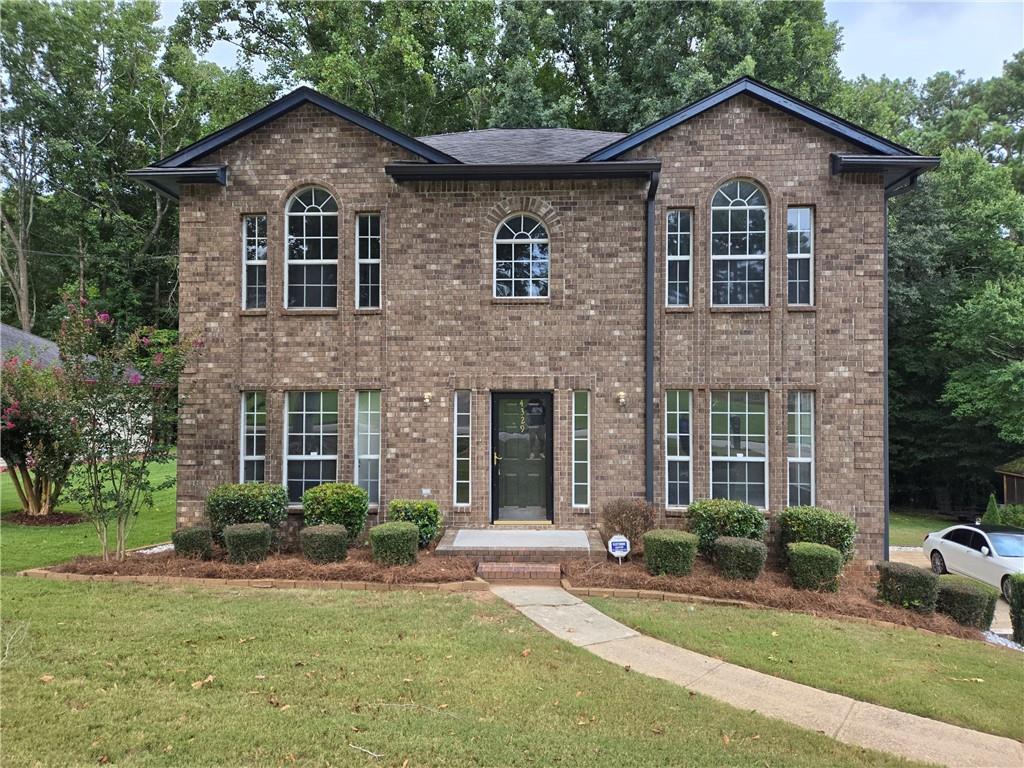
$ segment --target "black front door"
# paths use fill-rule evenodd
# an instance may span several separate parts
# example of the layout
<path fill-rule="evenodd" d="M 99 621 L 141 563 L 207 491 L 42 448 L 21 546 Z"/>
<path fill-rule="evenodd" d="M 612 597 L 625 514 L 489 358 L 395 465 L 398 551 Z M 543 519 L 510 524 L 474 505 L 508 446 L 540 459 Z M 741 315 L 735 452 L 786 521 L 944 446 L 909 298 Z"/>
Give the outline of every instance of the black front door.
<path fill-rule="evenodd" d="M 552 397 L 550 393 L 525 392 L 492 394 L 492 495 L 492 522 L 538 522 L 553 521 Z"/>

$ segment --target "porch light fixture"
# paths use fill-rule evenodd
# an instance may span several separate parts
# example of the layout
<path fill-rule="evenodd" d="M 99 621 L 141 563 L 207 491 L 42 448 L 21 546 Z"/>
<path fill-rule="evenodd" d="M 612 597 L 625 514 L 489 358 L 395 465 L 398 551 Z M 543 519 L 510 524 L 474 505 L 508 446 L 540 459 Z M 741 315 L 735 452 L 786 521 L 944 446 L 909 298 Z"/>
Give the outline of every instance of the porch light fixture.
<path fill-rule="evenodd" d="M 430 405 L 433 397 L 431 392 L 425 392 L 423 395 L 423 403 L 426 405 Z"/>
<path fill-rule="evenodd" d="M 623 391 L 619 391 L 616 395 L 616 399 L 617 403 L 621 406 L 625 406 L 626 402 L 626 393 Z"/>

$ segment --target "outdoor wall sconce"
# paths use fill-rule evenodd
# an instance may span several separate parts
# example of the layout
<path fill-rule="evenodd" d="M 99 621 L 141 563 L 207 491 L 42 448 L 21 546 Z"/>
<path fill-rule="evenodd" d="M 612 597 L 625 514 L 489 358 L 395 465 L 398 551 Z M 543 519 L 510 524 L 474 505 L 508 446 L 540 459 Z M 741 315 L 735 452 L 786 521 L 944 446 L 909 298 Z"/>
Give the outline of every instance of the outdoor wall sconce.
<path fill-rule="evenodd" d="M 432 392 L 425 392 L 423 395 L 423 403 L 426 405 L 430 405 L 432 400 Z"/>
<path fill-rule="evenodd" d="M 626 393 L 623 391 L 619 391 L 616 395 L 616 399 L 617 403 L 621 406 L 625 406 L 626 402 Z"/>

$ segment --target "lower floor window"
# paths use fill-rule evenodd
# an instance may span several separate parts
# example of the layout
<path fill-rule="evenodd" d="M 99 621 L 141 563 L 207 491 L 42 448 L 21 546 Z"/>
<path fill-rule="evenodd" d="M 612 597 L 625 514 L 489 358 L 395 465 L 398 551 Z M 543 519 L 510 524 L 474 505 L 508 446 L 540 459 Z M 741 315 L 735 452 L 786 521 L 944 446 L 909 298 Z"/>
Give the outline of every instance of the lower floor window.
<path fill-rule="evenodd" d="M 380 400 L 380 392 L 375 390 L 357 392 L 356 423 L 356 455 L 355 482 L 366 491 L 371 505 L 379 504 L 381 423 Z"/>
<path fill-rule="evenodd" d="M 814 504 L 814 485 L 813 481 L 814 467 L 813 410 L 813 392 L 795 391 L 788 394 L 787 424 L 788 498 L 788 506 L 806 506 Z"/>
<path fill-rule="evenodd" d="M 711 497 L 738 500 L 760 507 L 766 506 L 767 431 L 766 427 L 767 395 L 765 391 L 712 391 L 711 396 Z"/>
<path fill-rule="evenodd" d="M 572 500 L 574 507 L 589 507 L 590 500 L 590 400 L 588 391 L 574 391 L 573 396 L 573 492 Z"/>
<path fill-rule="evenodd" d="M 471 390 L 457 390 L 455 393 L 454 410 L 454 503 L 458 506 L 470 505 L 471 495 Z"/>
<path fill-rule="evenodd" d="M 261 391 L 249 391 L 242 394 L 242 433 L 241 482 L 265 482 L 265 472 L 266 418 L 266 393 Z"/>
<path fill-rule="evenodd" d="M 689 505 L 691 498 L 691 478 L 690 467 L 691 433 L 690 420 L 691 416 L 690 399 L 690 392 L 681 390 L 667 390 L 666 395 L 666 439 L 665 446 L 666 468 L 666 491 L 667 507 L 679 507 Z"/>
<path fill-rule="evenodd" d="M 285 476 L 284 480 L 288 491 L 289 503 L 300 503 L 305 491 L 322 483 L 337 481 L 338 428 L 338 391 L 304 391 L 287 393 L 287 399 Z"/>

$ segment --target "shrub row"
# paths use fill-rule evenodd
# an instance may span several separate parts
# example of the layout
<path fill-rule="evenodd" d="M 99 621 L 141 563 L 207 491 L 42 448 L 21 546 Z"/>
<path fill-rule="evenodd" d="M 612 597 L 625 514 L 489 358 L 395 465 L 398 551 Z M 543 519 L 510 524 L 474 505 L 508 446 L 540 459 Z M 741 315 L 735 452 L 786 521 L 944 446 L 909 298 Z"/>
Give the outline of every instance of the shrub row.
<path fill-rule="evenodd" d="M 843 514 L 820 507 L 810 506 L 788 507 L 779 514 L 779 524 L 782 544 L 784 553 L 788 544 L 798 542 L 810 542 L 829 546 L 839 551 L 846 563 L 853 558 L 857 526 L 852 519 Z"/>
<path fill-rule="evenodd" d="M 981 519 L 981 523 L 997 525 L 1001 524 L 1024 528 L 1024 504 L 1015 504 L 999 505 L 996 500 L 995 495 L 991 494 L 984 514 Z"/>
<path fill-rule="evenodd" d="M 990 628 L 999 594 L 998 590 L 971 579 L 953 575 L 938 576 L 929 570 L 902 563 L 887 562 L 878 565 L 880 576 L 878 588 L 879 598 L 886 602 L 923 613 L 938 612 L 949 616 L 960 624 L 986 630 Z"/>
<path fill-rule="evenodd" d="M 419 528 L 411 522 L 399 521 L 382 523 L 371 529 L 369 535 L 372 557 L 376 562 L 386 565 L 408 565 L 416 561 L 420 532 Z"/>
<path fill-rule="evenodd" d="M 1012 629 L 1012 639 L 1019 644 L 1024 644 L 1024 574 L 1016 574 L 1010 577 L 1010 614 Z"/>
<path fill-rule="evenodd" d="M 270 525 L 263 523 L 244 523 L 227 526 L 223 529 L 223 535 L 228 554 L 229 561 L 238 564 L 262 561 L 266 559 L 272 540 L 272 531 Z"/>
<path fill-rule="evenodd" d="M 175 553 L 180 556 L 196 559 L 208 560 L 212 557 L 213 549 L 213 543 L 211 529 L 204 527 L 195 527 L 176 530 L 172 534 L 172 541 Z"/>
<path fill-rule="evenodd" d="M 653 530 L 643 536 L 644 558 L 648 572 L 654 575 L 686 575 L 691 573 L 698 546 L 698 537 L 691 533 L 678 530 Z"/>
<path fill-rule="evenodd" d="M 763 513 L 752 505 L 733 500 L 723 499 L 710 499 L 693 502 L 688 508 L 687 514 L 691 531 L 698 537 L 700 551 L 707 555 L 712 554 L 715 540 L 721 536 L 726 536 L 762 540 L 768 526 Z"/>
<path fill-rule="evenodd" d="M 301 549 L 304 556 L 311 561 L 317 563 L 341 562 L 346 558 L 349 538 L 348 533 L 343 525 L 324 524 L 304 527 L 300 530 L 299 537 Z"/>
<path fill-rule="evenodd" d="M 811 542 L 794 542 L 787 545 L 786 549 L 790 575 L 794 586 L 799 589 L 807 589 L 833 592 L 838 590 L 839 578 L 843 565 L 843 555 L 839 550 L 828 545 Z"/>
<path fill-rule="evenodd" d="M 760 574 L 765 564 L 767 556 L 767 547 L 763 542 L 745 538 L 728 536 L 723 536 L 716 539 L 714 543 L 714 562 L 719 572 L 726 578 L 737 579 L 755 580 Z"/>
<path fill-rule="evenodd" d="M 206 508 L 213 536 L 219 542 L 224 543 L 223 531 L 228 526 L 246 523 L 265 523 L 275 530 L 283 523 L 287 516 L 287 492 L 283 486 L 266 483 L 245 483 L 241 484 L 225 484 L 212 489 L 207 498 Z"/>

